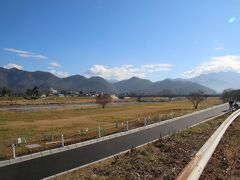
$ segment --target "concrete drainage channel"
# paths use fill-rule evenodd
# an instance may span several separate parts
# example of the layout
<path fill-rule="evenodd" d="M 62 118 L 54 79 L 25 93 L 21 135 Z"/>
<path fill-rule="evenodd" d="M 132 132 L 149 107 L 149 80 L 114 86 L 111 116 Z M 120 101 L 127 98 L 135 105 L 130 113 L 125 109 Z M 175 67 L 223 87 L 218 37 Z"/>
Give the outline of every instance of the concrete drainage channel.
<path fill-rule="evenodd" d="M 188 164 L 182 171 L 176 179 L 178 180 L 187 179 L 189 180 L 198 179 L 201 175 L 208 162 L 215 150 L 220 141 L 230 124 L 236 119 L 240 116 L 240 110 L 238 110 L 230 115 L 221 125 L 213 134 L 202 147 L 196 154 Z"/>
<path fill-rule="evenodd" d="M 216 106 L 212 107 L 202 110 L 192 113 L 179 117 L 178 117 L 160 122 L 148 125 L 123 132 L 118 133 L 107 136 L 102 137 L 95 139 L 82 142 L 66 146 L 58 148 L 48 150 L 19 157 L 17 157 L 14 159 L 7 160 L 3 161 L 0 161 L 0 167 L 1 167 L 17 163 L 33 159 L 41 157 L 46 156 L 57 153 L 63 152 L 65 151 L 74 149 L 92 144 L 103 141 L 115 138 L 129 134 L 130 134 L 144 130 L 158 126 L 175 121 L 180 120 L 178 119 L 184 118 L 207 111 L 214 109 L 221 106 L 225 106 L 227 104 L 223 104 Z"/>

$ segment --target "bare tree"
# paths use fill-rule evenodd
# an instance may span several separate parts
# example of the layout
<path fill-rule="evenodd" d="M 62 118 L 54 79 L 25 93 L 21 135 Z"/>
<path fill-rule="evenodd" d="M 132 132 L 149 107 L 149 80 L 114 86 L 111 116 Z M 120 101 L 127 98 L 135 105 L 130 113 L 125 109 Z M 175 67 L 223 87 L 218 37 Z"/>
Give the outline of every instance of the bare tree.
<path fill-rule="evenodd" d="M 187 99 L 192 102 L 194 109 L 197 109 L 200 102 L 204 100 L 206 98 L 203 96 L 203 92 L 195 92 L 197 93 L 193 93 L 188 96 Z"/>
<path fill-rule="evenodd" d="M 106 104 L 110 103 L 111 101 L 112 103 L 112 97 L 110 95 L 106 94 L 101 94 L 97 96 L 96 99 L 96 103 L 101 105 L 103 109 L 105 108 Z"/>

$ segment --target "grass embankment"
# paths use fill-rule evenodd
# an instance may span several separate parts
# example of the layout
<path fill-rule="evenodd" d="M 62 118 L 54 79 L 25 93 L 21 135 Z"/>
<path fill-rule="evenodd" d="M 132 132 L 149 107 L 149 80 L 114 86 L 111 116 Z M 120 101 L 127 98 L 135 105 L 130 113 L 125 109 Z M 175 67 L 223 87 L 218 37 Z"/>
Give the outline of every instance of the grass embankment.
<path fill-rule="evenodd" d="M 56 141 L 60 141 L 60 135 L 63 133 L 66 139 L 68 139 L 67 143 L 77 142 L 94 137 L 98 134 L 97 131 L 98 126 L 102 126 L 102 135 L 110 134 L 116 132 L 124 130 L 126 121 L 129 121 L 129 129 L 140 126 L 143 126 L 144 122 L 143 117 L 152 117 L 147 123 L 153 123 L 158 117 L 159 113 L 160 113 L 162 120 L 172 118 L 169 116 L 170 112 L 174 112 L 173 116 L 179 116 L 193 111 L 191 102 L 184 100 L 177 100 L 179 101 L 174 101 L 159 103 L 141 104 L 117 106 L 110 106 L 105 109 L 101 109 L 100 107 L 85 107 L 73 109 L 46 110 L 30 111 L 0 111 L 0 159 L 3 159 L 11 157 L 11 148 L 7 147 L 14 142 L 17 137 L 25 137 L 28 143 L 39 143 L 42 145 L 42 149 L 37 149 L 40 150 L 46 149 L 57 146 L 53 144 L 46 146 L 46 142 Z M 215 98 L 209 98 L 209 99 L 201 103 L 198 110 L 206 108 L 220 103 L 221 101 Z M 17 155 L 27 153 L 27 150 L 24 145 L 16 148 L 17 152 Z M 79 134 L 79 130 L 83 131 L 87 129 L 88 131 L 84 134 Z M 115 122 L 120 122 L 120 128 L 115 127 Z"/>
<path fill-rule="evenodd" d="M 68 179 L 76 179 L 105 180 L 138 179 L 175 179 L 176 177 L 191 159 L 213 133 L 228 116 L 224 116 L 182 131 L 172 135 L 165 139 L 160 139 L 154 143 L 150 144 L 138 149 L 134 149 L 124 154 L 90 166 L 81 169 L 56 178 L 57 180 Z M 240 153 L 239 155 L 240 141 L 240 135 L 239 131 L 240 123 L 239 118 L 229 129 L 224 136 L 224 137 L 213 156 L 201 179 L 238 179 L 240 174 L 239 167 Z"/>

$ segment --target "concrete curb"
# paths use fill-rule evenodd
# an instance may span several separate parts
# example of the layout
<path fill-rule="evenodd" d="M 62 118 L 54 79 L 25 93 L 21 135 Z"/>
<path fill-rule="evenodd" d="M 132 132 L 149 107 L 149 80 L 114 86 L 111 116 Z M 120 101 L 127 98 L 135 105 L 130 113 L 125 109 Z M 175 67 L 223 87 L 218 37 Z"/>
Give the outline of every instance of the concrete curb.
<path fill-rule="evenodd" d="M 62 152 L 69 150 L 75 149 L 81 147 L 100 142 L 111 139 L 126 135 L 130 134 L 144 130 L 158 126 L 175 121 L 179 120 L 180 119 L 188 117 L 207 111 L 214 109 L 218 107 L 226 105 L 227 104 L 223 104 L 215 106 L 209 108 L 198 111 L 188 114 L 182 116 L 167 120 L 156 123 L 133 129 L 128 131 L 122 132 L 117 133 L 106 136 L 104 136 L 100 138 L 90 140 L 66 146 L 53 149 L 47 150 L 40 152 L 35 153 L 23 156 L 17 157 L 14 159 L 7 160 L 3 161 L 0 161 L 0 167 L 1 167 L 17 163 L 33 159 L 46 156 L 57 153 Z"/>

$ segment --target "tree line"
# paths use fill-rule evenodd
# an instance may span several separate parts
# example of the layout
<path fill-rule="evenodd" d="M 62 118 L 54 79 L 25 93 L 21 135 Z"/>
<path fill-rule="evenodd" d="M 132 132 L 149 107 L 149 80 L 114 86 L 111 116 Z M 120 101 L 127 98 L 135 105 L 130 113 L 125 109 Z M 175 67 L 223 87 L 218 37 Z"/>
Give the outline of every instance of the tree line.
<path fill-rule="evenodd" d="M 240 89 L 235 90 L 231 89 L 227 89 L 229 90 L 224 90 L 221 97 L 223 101 L 223 102 L 236 101 L 240 101 Z M 195 92 L 197 93 L 192 93 L 186 96 L 185 96 L 192 104 L 194 109 L 197 109 L 200 102 L 207 98 L 207 95 L 204 94 L 204 92 Z M 101 105 L 104 110 L 105 106 L 113 100 L 110 95 L 102 93 L 103 94 L 99 94 L 96 98 L 96 103 Z M 35 87 L 31 89 L 27 89 L 25 93 L 28 98 L 35 99 L 39 98 L 39 89 L 36 85 Z M 13 98 L 13 94 L 11 90 L 12 89 L 6 88 L 8 87 L 4 87 L 0 89 L 0 94 L 2 97 L 6 97 Z M 171 94 L 168 94 L 169 97 L 175 97 Z"/>
<path fill-rule="evenodd" d="M 240 101 L 240 89 L 232 90 L 234 89 L 226 89 L 228 90 L 224 90 L 222 94 L 222 99 L 224 102 L 235 101 Z"/>
<path fill-rule="evenodd" d="M 36 86 L 32 89 L 27 89 L 25 93 L 25 95 L 28 97 L 32 97 L 30 98 L 35 99 L 39 98 L 39 90 L 37 86 Z M 5 97 L 10 97 L 17 96 L 17 94 L 14 94 L 11 89 L 7 88 L 8 87 L 4 87 L 0 89 L 0 96 Z"/>

